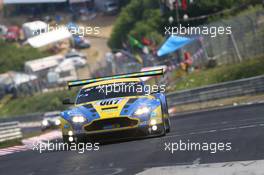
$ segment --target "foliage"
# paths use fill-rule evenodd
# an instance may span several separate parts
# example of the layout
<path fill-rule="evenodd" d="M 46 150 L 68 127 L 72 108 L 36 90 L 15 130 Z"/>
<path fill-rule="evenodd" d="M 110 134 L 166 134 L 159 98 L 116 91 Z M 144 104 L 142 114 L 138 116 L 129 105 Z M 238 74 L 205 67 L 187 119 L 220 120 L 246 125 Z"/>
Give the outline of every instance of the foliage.
<path fill-rule="evenodd" d="M 127 6 L 123 8 L 116 22 L 108 44 L 112 49 L 116 49 L 121 48 L 123 42 L 127 41 L 127 36 L 130 34 L 137 37 L 139 39 L 144 36 L 151 37 L 155 37 L 154 39 L 160 40 L 160 36 L 156 36 L 159 35 L 157 31 L 160 27 L 159 24 L 162 23 L 162 19 L 159 10 L 159 1 L 157 0 L 132 0 Z M 151 35 L 151 32 L 153 32 L 153 35 Z"/>
<path fill-rule="evenodd" d="M 73 99 L 76 94 L 76 91 L 74 91 L 62 90 L 64 91 L 48 92 L 41 94 L 37 94 L 33 96 L 21 97 L 11 100 L 7 103 L 2 106 L 0 110 L 0 117 L 6 117 L 10 116 L 21 115 L 30 113 L 43 112 L 68 109 L 66 108 L 69 107 L 62 104 L 62 100 L 68 97 L 69 97 Z"/>
<path fill-rule="evenodd" d="M 127 3 L 127 6 L 123 7 L 121 12 L 114 26 L 113 32 L 107 44 L 113 49 L 117 49 L 121 48 L 123 42 L 127 41 L 127 36 L 131 35 L 139 39 L 144 36 L 156 41 L 159 45 L 162 41 L 163 29 L 165 25 L 170 25 L 167 19 L 171 16 L 176 18 L 176 14 L 175 10 L 170 11 L 169 9 L 161 10 L 161 5 L 159 0 L 127 0 L 125 4 Z M 227 17 L 235 14 L 245 9 L 249 4 L 254 5 L 260 2 L 259 0 L 195 0 L 192 4 L 188 3 L 186 11 L 179 8 L 179 18 L 182 19 L 184 14 L 188 14 L 189 17 L 197 17 L 203 15 L 207 15 L 214 14 L 221 11 L 234 8 L 239 7 L 237 11 L 228 11 L 223 14 L 210 17 L 199 20 L 194 20 L 186 22 L 182 21 L 182 24 L 192 26 L 200 25 L 209 21 L 217 20 L 220 18 Z M 177 26 L 176 20 L 175 19 L 172 25 Z"/>
<path fill-rule="evenodd" d="M 123 0 L 119 1 L 119 3 L 120 7 L 121 5 L 121 8 L 125 6 L 130 3 L 131 0 Z"/>
<path fill-rule="evenodd" d="M 21 139 L 13 139 L 15 140 L 10 140 L 2 142 L 0 142 L 0 149 L 9 147 L 13 146 L 22 145 Z"/>
<path fill-rule="evenodd" d="M 21 71 L 23 70 L 24 66 L 24 62 L 30 60 L 39 58 L 44 57 L 50 55 L 46 52 L 40 52 L 39 50 L 32 48 L 29 46 L 23 46 L 21 47 L 16 45 L 16 44 L 4 42 L 3 40 L 0 40 L 0 73 L 2 73 L 10 70 Z"/>

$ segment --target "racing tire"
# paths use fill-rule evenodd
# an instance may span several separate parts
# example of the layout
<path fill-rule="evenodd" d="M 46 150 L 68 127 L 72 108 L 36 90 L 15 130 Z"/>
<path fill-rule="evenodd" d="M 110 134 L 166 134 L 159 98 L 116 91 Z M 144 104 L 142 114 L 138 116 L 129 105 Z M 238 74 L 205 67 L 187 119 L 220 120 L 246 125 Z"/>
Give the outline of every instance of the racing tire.
<path fill-rule="evenodd" d="M 65 143 L 69 142 L 69 139 L 68 141 L 69 136 L 67 135 L 63 135 L 62 137 L 63 139 L 64 144 Z"/>
<path fill-rule="evenodd" d="M 166 136 L 166 125 L 164 121 L 163 124 L 160 125 L 161 129 L 161 133 L 160 136 Z"/>
<path fill-rule="evenodd" d="M 169 133 L 171 130 L 171 126 L 170 119 L 168 117 L 166 120 L 165 118 L 166 131 L 166 133 Z"/>
<path fill-rule="evenodd" d="M 164 118 L 164 123 L 165 127 L 164 125 L 165 129 L 165 133 L 169 133 L 170 131 L 170 127 L 171 129 L 170 125 L 171 126 L 169 118 L 166 118 Z M 164 114 L 167 114 L 168 116 L 169 117 L 168 108 L 167 100 L 165 97 L 165 106 L 166 107 L 162 108 L 163 114 L 164 117 Z"/>
<path fill-rule="evenodd" d="M 63 143 L 65 143 L 69 145 L 71 145 L 71 142 L 69 140 L 69 136 L 67 135 L 63 135 Z"/>
<path fill-rule="evenodd" d="M 76 136 L 76 143 L 95 143 L 95 141 L 91 138 L 84 136 Z"/>

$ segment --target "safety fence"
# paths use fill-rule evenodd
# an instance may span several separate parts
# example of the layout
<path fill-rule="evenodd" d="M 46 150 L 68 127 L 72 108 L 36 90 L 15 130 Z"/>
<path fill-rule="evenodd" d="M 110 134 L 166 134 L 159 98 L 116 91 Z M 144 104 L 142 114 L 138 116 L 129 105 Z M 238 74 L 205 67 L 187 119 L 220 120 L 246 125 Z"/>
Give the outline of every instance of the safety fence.
<path fill-rule="evenodd" d="M 199 26 L 200 29 L 207 28 L 213 31 L 215 31 L 211 29 L 228 28 L 232 31 L 228 34 L 218 34 L 214 36 L 210 35 L 201 35 L 200 39 L 187 46 L 183 49 L 191 53 L 195 65 L 204 66 L 208 61 L 210 59 L 216 60 L 218 64 L 231 64 L 239 62 L 246 59 L 250 59 L 255 57 L 264 53 L 264 8 L 259 8 L 254 10 L 252 10 L 244 14 L 241 14 L 235 17 L 211 23 L 203 26 Z"/>
<path fill-rule="evenodd" d="M 175 92 L 167 94 L 167 97 L 169 106 L 173 106 L 177 105 L 193 103 L 202 102 L 213 100 L 221 99 L 225 98 L 232 97 L 262 93 L 264 92 L 264 76 L 256 76 L 258 77 L 249 78 L 233 81 L 222 83 L 194 89 Z"/>
<path fill-rule="evenodd" d="M 22 134 L 21 130 L 19 126 L 19 122 L 7 122 L 3 123 L 0 123 L 0 142 L 2 142 L 10 140 L 22 138 Z"/>

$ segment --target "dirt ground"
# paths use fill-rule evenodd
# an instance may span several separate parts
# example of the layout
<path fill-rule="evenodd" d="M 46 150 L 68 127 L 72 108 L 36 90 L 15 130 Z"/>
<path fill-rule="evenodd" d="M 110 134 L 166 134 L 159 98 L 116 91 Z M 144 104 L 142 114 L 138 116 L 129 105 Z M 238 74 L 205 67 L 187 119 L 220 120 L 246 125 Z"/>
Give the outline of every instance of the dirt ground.
<path fill-rule="evenodd" d="M 112 31 L 113 25 L 117 17 L 115 16 L 108 16 L 101 14 L 97 14 L 95 18 L 91 20 L 81 21 L 79 22 L 80 26 L 98 27 L 100 27 L 100 33 L 97 35 L 92 35 L 94 34 L 88 35 L 87 35 L 88 37 L 91 36 L 102 38 L 109 38 Z"/>
<path fill-rule="evenodd" d="M 87 60 L 88 64 L 85 68 L 78 70 L 78 76 L 80 79 L 89 78 L 90 76 L 90 72 L 97 69 L 99 66 L 99 64 L 105 64 L 105 62 L 104 58 L 106 53 L 111 51 L 107 45 L 108 38 L 110 37 L 112 30 L 114 22 L 116 18 L 115 16 L 106 16 L 98 14 L 93 20 L 89 20 L 88 22 L 80 22 L 80 25 L 84 26 L 95 27 L 100 27 L 100 34 L 95 36 L 94 35 L 86 36 L 86 37 L 91 43 L 91 48 L 87 49 L 83 49 L 81 52 L 85 54 L 87 56 Z"/>

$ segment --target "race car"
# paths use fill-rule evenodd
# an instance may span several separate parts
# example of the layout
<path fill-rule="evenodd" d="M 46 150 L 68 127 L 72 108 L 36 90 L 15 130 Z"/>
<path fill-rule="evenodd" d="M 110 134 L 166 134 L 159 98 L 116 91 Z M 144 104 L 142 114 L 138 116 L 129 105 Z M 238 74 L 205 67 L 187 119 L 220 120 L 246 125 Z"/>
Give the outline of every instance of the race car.
<path fill-rule="evenodd" d="M 160 70 L 148 71 L 136 73 L 84 80 L 80 80 L 68 82 L 69 89 L 75 86 L 82 86 L 74 103 L 70 99 L 66 99 L 62 102 L 65 104 L 74 104 L 74 107 L 61 113 L 61 126 L 63 138 L 63 141 L 68 143 L 73 142 L 87 142 L 115 140 L 125 139 L 138 137 L 157 136 L 163 136 L 170 131 L 170 123 L 166 98 L 165 94 L 160 92 L 159 90 L 150 93 L 149 90 L 140 78 L 145 77 L 163 75 L 163 69 Z"/>
<path fill-rule="evenodd" d="M 60 123 L 61 125 L 60 118 L 60 111 L 55 111 L 51 112 L 47 112 L 45 113 L 41 123 L 41 130 L 44 131 L 48 130 L 49 129 L 56 129 L 60 128 Z"/>

